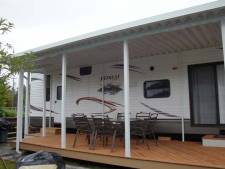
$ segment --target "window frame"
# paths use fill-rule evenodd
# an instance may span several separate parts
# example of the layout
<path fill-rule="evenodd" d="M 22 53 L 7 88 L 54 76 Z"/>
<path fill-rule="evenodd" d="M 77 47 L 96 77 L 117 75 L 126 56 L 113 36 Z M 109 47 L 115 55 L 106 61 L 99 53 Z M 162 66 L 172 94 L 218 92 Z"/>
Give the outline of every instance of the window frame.
<path fill-rule="evenodd" d="M 51 75 L 46 75 L 46 79 L 45 77 L 46 83 L 46 96 L 45 101 L 48 102 L 51 100 L 51 90 L 50 92 L 51 84 Z"/>
<path fill-rule="evenodd" d="M 61 85 L 59 86 L 57 86 L 56 91 L 56 100 L 62 100 L 62 87 Z M 61 89 L 59 89 L 60 87 Z M 58 91 L 60 90 L 60 92 Z"/>
<path fill-rule="evenodd" d="M 169 98 L 171 95 L 171 87 L 170 80 L 168 79 L 161 79 L 157 80 L 150 80 L 144 81 L 143 86 L 144 98 L 149 99 L 162 99 Z M 146 84 L 150 82 L 155 82 L 156 81 L 160 81 L 158 82 L 163 81 L 168 81 L 169 82 L 168 85 L 169 83 L 168 89 L 169 87 L 169 95 L 168 96 L 160 97 L 147 97 Z"/>

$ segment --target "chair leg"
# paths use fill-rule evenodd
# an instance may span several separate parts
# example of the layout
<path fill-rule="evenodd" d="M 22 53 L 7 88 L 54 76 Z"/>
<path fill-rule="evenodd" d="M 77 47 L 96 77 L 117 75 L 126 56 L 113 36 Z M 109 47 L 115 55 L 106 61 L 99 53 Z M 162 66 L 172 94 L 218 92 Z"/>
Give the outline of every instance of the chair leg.
<path fill-rule="evenodd" d="M 108 146 L 108 136 L 106 136 L 106 139 L 105 146 Z"/>
<path fill-rule="evenodd" d="M 91 132 L 90 135 L 90 139 L 89 137 L 90 141 L 89 139 L 90 144 L 89 145 L 89 149 L 93 149 L 94 139 L 94 133 L 96 132 Z"/>
<path fill-rule="evenodd" d="M 73 148 L 75 148 L 75 147 L 79 133 L 81 131 L 77 130 L 74 138 Z"/>
<path fill-rule="evenodd" d="M 136 141 L 136 145 L 138 145 L 139 142 L 138 137 L 139 136 L 135 136 Z"/>
<path fill-rule="evenodd" d="M 111 152 L 114 150 L 115 146 L 116 136 L 116 132 L 117 134 L 116 129 L 113 133 L 112 142 L 111 148 Z"/>
<path fill-rule="evenodd" d="M 148 142 L 146 139 L 146 135 L 145 131 L 142 131 L 142 135 L 144 144 L 147 145 L 147 148 L 150 149 Z"/>
<path fill-rule="evenodd" d="M 95 149 L 96 145 L 97 133 L 97 129 L 94 134 L 93 145 L 93 149 Z"/>
<path fill-rule="evenodd" d="M 102 145 L 104 148 L 105 144 L 105 138 L 106 138 L 103 134 L 102 137 Z"/>
<path fill-rule="evenodd" d="M 158 141 L 157 141 L 155 133 L 153 129 L 151 129 L 151 131 L 153 138 L 155 142 L 156 147 L 158 145 Z"/>
<path fill-rule="evenodd" d="M 86 141 L 88 142 L 88 146 L 90 143 L 90 135 L 88 134 L 86 134 Z"/>

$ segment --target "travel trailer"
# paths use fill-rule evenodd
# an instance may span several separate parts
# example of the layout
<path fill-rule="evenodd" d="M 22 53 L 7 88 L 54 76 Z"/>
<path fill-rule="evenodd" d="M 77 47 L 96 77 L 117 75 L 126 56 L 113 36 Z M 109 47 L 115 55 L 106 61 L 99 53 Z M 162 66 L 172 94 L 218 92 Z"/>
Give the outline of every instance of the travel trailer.
<path fill-rule="evenodd" d="M 22 149 L 36 151 L 40 149 L 59 153 L 66 157 L 122 166 L 138 168 L 168 168 L 203 168 L 207 167 L 216 168 L 225 168 L 224 157 L 225 141 L 224 137 L 225 111 L 225 73 L 224 65 L 225 33 L 225 0 L 214 2 L 133 22 L 75 37 L 20 53 L 18 57 L 27 52 L 33 52 L 37 57 L 34 61 L 35 65 L 32 71 L 27 73 L 31 80 L 27 80 L 26 96 L 24 132 L 26 138 L 22 139 L 23 87 L 24 73 L 22 69 L 19 74 L 18 102 L 17 115 L 17 133 L 16 148 L 18 152 L 21 145 Z M 112 127 L 119 123 L 123 125 L 120 128 L 123 144 L 113 152 L 108 151 L 105 147 L 98 146 L 96 150 L 89 150 L 87 145 L 73 146 L 77 138 L 66 129 L 76 129 L 71 115 L 75 113 L 85 114 L 86 122 L 94 122 L 95 118 L 90 116 L 96 114 L 109 115 Z M 150 149 L 146 149 L 145 144 L 134 144 L 132 136 L 132 120 L 137 123 L 140 119 L 135 119 L 137 112 L 148 112 L 159 115 L 154 120 L 154 128 L 156 133 L 164 139 L 166 134 L 166 141 L 159 140 L 159 144 L 153 145 Z M 28 135 L 29 117 L 31 126 L 39 121 L 42 128 L 40 134 L 34 137 L 26 137 Z M 91 131 L 96 131 L 88 136 L 94 143 L 97 138 L 97 131 L 93 125 Z M 125 115 L 123 121 L 116 120 L 119 112 Z M 114 131 L 112 142 L 116 141 L 116 131 Z M 195 139 L 202 140 L 202 145 L 193 141 Z M 174 141 L 173 137 L 182 138 L 182 141 Z M 211 148 L 205 146 L 224 147 L 222 148 Z M 170 142 L 168 135 L 173 138 Z M 145 133 L 141 136 L 146 139 Z M 146 119 L 141 119 L 146 124 Z M 148 122 L 152 123 L 151 118 Z"/>
<path fill-rule="evenodd" d="M 131 59 L 129 67 L 130 75 L 130 107 L 131 117 L 135 117 L 136 112 L 154 112 L 155 108 L 159 114 L 158 118 L 160 122 L 157 128 L 158 132 L 163 133 L 181 133 L 181 118 L 185 118 L 185 134 L 213 134 L 218 133 L 220 128 L 225 124 L 225 102 L 223 53 L 222 48 L 218 47 L 213 47 L 195 50 L 180 52 L 173 54 L 162 54 L 154 56 L 142 55 Z M 123 87 L 123 61 L 106 62 L 99 64 L 81 65 L 68 70 L 67 75 L 67 91 L 66 116 L 68 120 L 67 127 L 72 129 L 74 125 L 69 119 L 73 113 L 84 113 L 89 116 L 94 113 L 107 113 L 110 117 L 116 118 L 118 112 L 124 112 Z M 46 98 L 47 104 L 47 108 L 48 116 L 54 117 L 54 122 L 60 123 L 61 99 L 61 73 L 58 71 L 47 75 L 46 82 L 46 89 L 47 93 Z M 43 84 L 43 75 L 34 73 L 31 77 L 31 117 L 37 117 L 42 118 L 43 100 L 42 92 Z M 104 99 L 104 104 L 101 103 Z"/>

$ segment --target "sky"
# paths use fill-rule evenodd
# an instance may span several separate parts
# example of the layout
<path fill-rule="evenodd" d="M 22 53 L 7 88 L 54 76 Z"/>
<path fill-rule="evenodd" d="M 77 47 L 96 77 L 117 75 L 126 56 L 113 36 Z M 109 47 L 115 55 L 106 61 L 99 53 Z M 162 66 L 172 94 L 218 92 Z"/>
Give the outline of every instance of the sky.
<path fill-rule="evenodd" d="M 87 33 L 97 30 L 121 24 L 156 15 L 189 7 L 214 1 L 215 0 L 0 0 L 0 17 L 6 18 L 15 25 L 14 29 L 6 35 L 0 37 L 0 41 L 7 42 L 13 45 L 15 53 L 20 52 L 68 38 Z"/>

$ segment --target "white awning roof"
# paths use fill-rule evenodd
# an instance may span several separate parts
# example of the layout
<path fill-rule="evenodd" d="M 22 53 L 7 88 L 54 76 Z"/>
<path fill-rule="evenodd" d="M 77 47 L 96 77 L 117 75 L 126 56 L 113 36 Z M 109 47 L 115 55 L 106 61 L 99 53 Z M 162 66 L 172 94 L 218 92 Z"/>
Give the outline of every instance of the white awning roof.
<path fill-rule="evenodd" d="M 214 2 L 186 9 L 140 20 L 110 28 L 79 36 L 30 50 L 17 54 L 17 56 L 21 55 L 27 52 L 34 52 L 38 57 L 35 66 L 36 70 L 41 72 L 45 71 L 49 72 L 51 70 L 61 67 L 61 57 L 64 52 L 68 55 L 68 66 L 78 66 L 92 64 L 102 63 L 114 60 L 122 60 L 122 41 L 125 39 L 129 39 L 129 43 L 130 57 L 136 57 L 158 55 L 203 48 L 214 47 L 221 48 L 221 40 L 220 21 L 225 18 L 225 0 L 220 0 L 215 2 Z"/>

